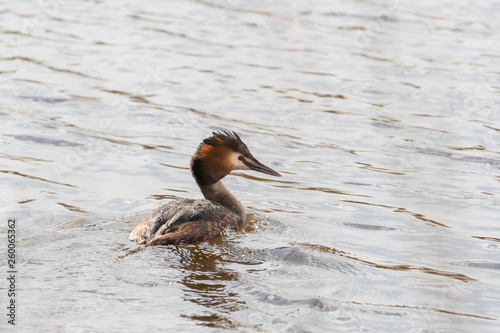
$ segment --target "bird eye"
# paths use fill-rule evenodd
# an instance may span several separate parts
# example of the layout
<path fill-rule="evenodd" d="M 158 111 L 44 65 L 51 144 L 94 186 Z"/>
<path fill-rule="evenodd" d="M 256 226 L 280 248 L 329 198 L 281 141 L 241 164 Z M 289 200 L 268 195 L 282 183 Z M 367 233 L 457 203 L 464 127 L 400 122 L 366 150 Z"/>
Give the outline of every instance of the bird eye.
<path fill-rule="evenodd" d="M 243 155 L 239 155 L 238 158 L 241 162 L 242 161 L 244 160 L 244 156 Z"/>

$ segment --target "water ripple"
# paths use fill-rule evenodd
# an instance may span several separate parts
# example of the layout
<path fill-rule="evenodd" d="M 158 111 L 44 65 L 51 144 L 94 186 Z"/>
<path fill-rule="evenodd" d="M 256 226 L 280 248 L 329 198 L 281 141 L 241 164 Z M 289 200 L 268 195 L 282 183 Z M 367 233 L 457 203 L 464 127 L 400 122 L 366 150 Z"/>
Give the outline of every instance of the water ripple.
<path fill-rule="evenodd" d="M 0 153 L 3 194 L 0 205 L 9 218 L 16 218 L 22 267 L 31 302 L 23 303 L 20 330 L 100 331 L 221 330 L 257 332 L 301 332 L 418 331 L 497 331 L 499 292 L 498 228 L 500 181 L 498 104 L 500 58 L 492 42 L 500 31 L 491 2 L 447 3 L 445 10 L 432 1 L 386 3 L 381 1 L 247 2 L 228 0 L 164 1 L 110 0 L 103 2 L 2 2 L 0 77 L 0 117 L 4 128 Z M 209 242 L 181 246 L 141 247 L 128 241 L 130 230 L 162 201 L 203 197 L 189 172 L 189 158 L 202 139 L 215 130 L 237 130 L 257 158 L 283 174 L 279 180 L 249 171 L 238 171 L 223 181 L 247 209 L 247 224 L 243 232 L 230 231 Z"/>

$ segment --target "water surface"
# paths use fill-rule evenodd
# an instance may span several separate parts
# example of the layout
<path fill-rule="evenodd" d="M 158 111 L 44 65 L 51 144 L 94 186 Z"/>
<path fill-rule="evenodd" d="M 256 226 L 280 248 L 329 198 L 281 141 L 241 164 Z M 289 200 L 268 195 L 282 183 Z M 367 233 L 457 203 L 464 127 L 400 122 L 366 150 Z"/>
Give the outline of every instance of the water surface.
<path fill-rule="evenodd" d="M 17 329 L 21 331 L 60 332 L 223 331 L 260 332 L 496 332 L 500 324 L 500 236 L 499 217 L 500 145 L 500 58 L 496 41 L 500 31 L 499 4 L 492 1 L 395 1 L 250 1 L 55 1 L 0 1 L 0 121 L 2 125 L 0 158 L 2 234 L 6 234 L 8 217 L 17 219 L 18 261 Z M 202 197 L 188 170 L 190 156 L 203 138 L 222 128 L 237 131 L 257 158 L 283 175 L 280 179 L 249 172 L 236 172 L 224 181 L 248 209 L 248 225 L 243 233 L 230 232 L 209 242 L 189 245 L 154 247 L 136 246 L 127 239 L 130 231 L 150 211 L 173 198 Z M 2 329 L 10 328 L 4 317 L 0 323 Z M 1 304 L 7 305 L 5 285 Z M 0 244 L 5 254 L 6 236 Z"/>

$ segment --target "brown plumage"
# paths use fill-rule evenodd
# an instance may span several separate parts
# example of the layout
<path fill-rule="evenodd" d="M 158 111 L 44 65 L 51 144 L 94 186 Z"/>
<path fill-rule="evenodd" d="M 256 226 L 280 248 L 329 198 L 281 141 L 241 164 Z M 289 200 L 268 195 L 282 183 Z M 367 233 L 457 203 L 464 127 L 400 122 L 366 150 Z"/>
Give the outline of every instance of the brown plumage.
<path fill-rule="evenodd" d="M 218 236 L 227 228 L 240 229 L 245 221 L 245 211 L 238 199 L 219 181 L 233 170 L 254 170 L 275 176 L 281 176 L 277 172 L 259 162 L 252 156 L 247 147 L 235 132 L 214 132 L 212 136 L 203 140 L 191 160 L 191 172 L 206 199 L 182 199 L 167 203 L 154 211 L 134 228 L 130 235 L 130 239 L 138 244 L 159 245 L 197 242 L 211 239 Z"/>

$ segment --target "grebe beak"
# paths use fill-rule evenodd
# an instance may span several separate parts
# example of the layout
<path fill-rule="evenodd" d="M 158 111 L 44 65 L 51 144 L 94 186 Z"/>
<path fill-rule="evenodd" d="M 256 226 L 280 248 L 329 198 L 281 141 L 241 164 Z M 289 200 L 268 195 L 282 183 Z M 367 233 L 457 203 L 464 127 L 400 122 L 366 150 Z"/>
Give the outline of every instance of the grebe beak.
<path fill-rule="evenodd" d="M 264 165 L 258 161 L 254 158 L 250 159 L 246 157 L 243 161 L 243 162 L 246 166 L 253 170 L 274 176 L 281 177 L 279 173 L 272 169 Z"/>

